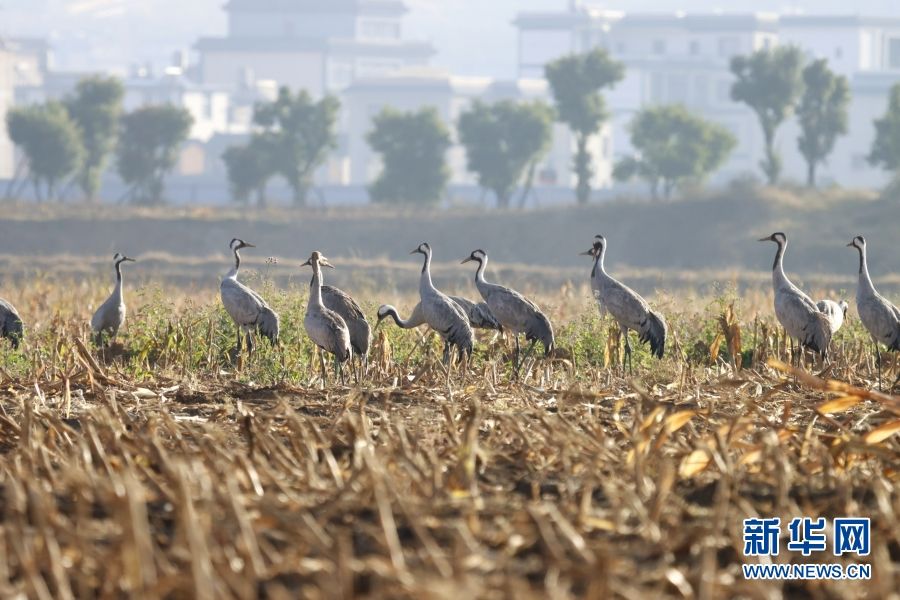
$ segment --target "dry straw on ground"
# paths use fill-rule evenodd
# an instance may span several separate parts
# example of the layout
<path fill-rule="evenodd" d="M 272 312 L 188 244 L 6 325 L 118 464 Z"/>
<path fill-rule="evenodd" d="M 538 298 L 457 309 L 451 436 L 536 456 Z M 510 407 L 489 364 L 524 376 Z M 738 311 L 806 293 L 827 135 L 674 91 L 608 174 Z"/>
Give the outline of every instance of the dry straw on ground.
<path fill-rule="evenodd" d="M 834 362 L 818 379 L 766 359 L 782 355 L 783 342 L 760 321 L 738 323 L 733 307 L 711 318 L 707 337 L 678 334 L 662 367 L 642 359 L 636 379 L 625 378 L 571 350 L 548 362 L 534 362 L 520 382 L 509 382 L 500 343 L 463 378 L 454 373 L 449 380 L 428 353 L 400 359 L 388 336 L 380 335 L 372 355 L 373 374 L 363 389 L 321 389 L 313 375 L 297 383 L 257 384 L 229 373 L 181 374 L 172 366 L 154 378 L 132 376 L 113 361 L 105 363 L 80 342 L 78 329 L 67 324 L 51 352 L 33 360 L 45 366 L 26 379 L 0 372 L 0 597 L 338 598 L 351 596 L 424 598 L 883 597 L 896 593 L 900 557 L 898 399 L 873 392 L 872 368 L 863 347 L 854 340 L 838 346 Z M 742 577 L 742 519 L 755 516 L 872 517 L 872 545 L 871 582 L 749 582 Z M 617 347 L 600 339 L 598 352 L 615 362 Z M 775 561 L 804 560 L 799 554 L 783 552 Z M 855 560 L 827 555 L 809 559 L 824 562 Z M 829 380 L 853 381 L 848 388 Z"/>

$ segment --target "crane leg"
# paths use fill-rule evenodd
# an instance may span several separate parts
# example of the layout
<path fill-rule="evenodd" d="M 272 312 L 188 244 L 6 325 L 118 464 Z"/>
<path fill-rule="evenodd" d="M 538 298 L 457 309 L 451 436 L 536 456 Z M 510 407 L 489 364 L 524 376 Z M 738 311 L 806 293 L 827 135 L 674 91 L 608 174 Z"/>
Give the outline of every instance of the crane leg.
<path fill-rule="evenodd" d="M 449 340 L 445 340 L 442 358 L 443 364 L 447 367 L 449 367 L 450 359 L 450 351 L 451 345 Z"/>
<path fill-rule="evenodd" d="M 335 368 L 340 380 L 342 386 L 345 385 L 345 378 L 341 362 L 335 354 Z"/>
<path fill-rule="evenodd" d="M 878 387 L 879 391 L 882 391 L 882 357 L 878 345 L 877 341 L 875 341 L 874 347 L 875 345 L 876 362 L 878 378 Z"/>
<path fill-rule="evenodd" d="M 254 346 L 251 334 L 248 330 L 246 333 L 247 347 L 248 357 L 253 355 Z"/>
<path fill-rule="evenodd" d="M 238 326 L 237 333 L 237 343 L 235 349 L 233 350 L 231 358 L 232 362 L 236 362 L 242 350 L 242 346 L 243 342 L 241 329 Z"/>
<path fill-rule="evenodd" d="M 622 326 L 621 331 L 624 342 L 623 365 L 623 377 L 626 372 L 626 362 L 627 364 L 628 373 L 633 375 L 632 348 L 629 341 L 628 330 Z"/>
<path fill-rule="evenodd" d="M 324 350 L 318 347 L 318 351 L 320 362 L 321 374 L 323 385 L 323 387 L 327 379 L 325 359 Z"/>
<path fill-rule="evenodd" d="M 522 364 L 526 362 L 534 348 L 537 341 L 533 339 L 526 351 L 525 355 L 519 363 L 516 369 L 516 377 L 517 377 Z"/>
<path fill-rule="evenodd" d="M 520 347 L 518 334 L 514 334 L 515 346 L 514 365 L 514 369 L 515 373 L 518 373 L 519 367 L 519 363 Z"/>

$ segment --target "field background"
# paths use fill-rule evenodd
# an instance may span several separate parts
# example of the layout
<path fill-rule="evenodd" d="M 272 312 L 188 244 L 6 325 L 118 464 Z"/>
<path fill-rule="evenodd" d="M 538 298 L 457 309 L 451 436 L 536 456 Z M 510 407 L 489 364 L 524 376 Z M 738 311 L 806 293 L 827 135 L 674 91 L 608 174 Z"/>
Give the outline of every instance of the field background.
<path fill-rule="evenodd" d="M 263 266 L 267 257 L 277 257 L 279 263 L 265 268 L 266 275 L 282 286 L 304 281 L 309 273 L 298 266 L 317 248 L 339 268 L 327 274 L 329 281 L 348 289 L 384 292 L 416 290 L 419 261 L 407 255 L 421 240 L 430 242 L 435 251 L 434 278 L 439 287 L 454 290 L 471 289 L 472 268 L 458 264 L 472 249 L 483 248 L 490 254 L 490 278 L 519 288 L 554 292 L 566 283 L 586 281 L 590 260 L 576 255 L 588 247 L 594 234 L 603 233 L 610 242 L 606 268 L 646 295 L 658 290 L 692 290 L 698 293 L 715 293 L 718 285 L 735 285 L 740 292 L 768 281 L 774 245 L 755 241 L 779 229 L 790 236 L 785 268 L 796 283 L 820 292 L 855 289 L 857 255 L 845 246 L 856 233 L 869 239 L 870 269 L 878 287 L 887 294 L 900 290 L 900 256 L 893 245 L 900 235 L 900 203 L 870 194 L 847 192 L 766 191 L 739 189 L 675 203 L 618 200 L 597 206 L 504 213 L 463 210 L 443 212 L 360 209 L 255 212 L 236 209 L 140 209 L 108 205 L 89 209 L 61 206 L 5 205 L 0 229 L 0 291 L 15 298 L 14 280 L 24 277 L 108 277 L 109 258 L 118 250 L 141 260 L 129 270 L 130 281 L 166 281 L 197 289 L 214 288 L 231 261 L 226 244 L 236 236 L 259 246 L 244 253 L 245 266 Z"/>

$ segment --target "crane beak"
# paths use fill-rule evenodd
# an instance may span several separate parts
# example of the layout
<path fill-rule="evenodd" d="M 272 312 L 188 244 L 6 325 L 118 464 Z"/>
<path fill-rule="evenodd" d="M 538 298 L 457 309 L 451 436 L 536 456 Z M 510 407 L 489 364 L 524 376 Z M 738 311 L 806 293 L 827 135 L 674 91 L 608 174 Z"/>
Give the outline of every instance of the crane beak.
<path fill-rule="evenodd" d="M 253 244 L 248 243 L 244 242 L 242 246 L 243 247 L 255 248 L 256 246 Z"/>
<path fill-rule="evenodd" d="M 594 252 L 593 248 L 592 248 L 588 250 L 580 253 L 577 255 L 581 256 L 583 255 L 585 256 L 589 256 L 593 257 L 594 253 Z"/>
<path fill-rule="evenodd" d="M 856 247 L 855 241 L 852 241 L 845 246 L 849 247 Z"/>
<path fill-rule="evenodd" d="M 311 266 L 311 263 L 309 259 L 308 260 L 301 264 L 300 266 Z"/>
<path fill-rule="evenodd" d="M 412 255 L 418 253 L 420 253 L 420 251 L 418 248 L 413 250 L 408 254 Z"/>
<path fill-rule="evenodd" d="M 323 257 L 322 257 L 319 262 L 320 266 L 329 268 L 334 269 L 335 267 L 330 263 Z"/>
<path fill-rule="evenodd" d="M 469 257 L 465 258 L 460 264 L 465 264 L 474 260 L 470 255 Z"/>
<path fill-rule="evenodd" d="M 136 262 L 136 260 L 132 258 L 128 257 L 123 257 L 123 261 L 134 262 Z"/>

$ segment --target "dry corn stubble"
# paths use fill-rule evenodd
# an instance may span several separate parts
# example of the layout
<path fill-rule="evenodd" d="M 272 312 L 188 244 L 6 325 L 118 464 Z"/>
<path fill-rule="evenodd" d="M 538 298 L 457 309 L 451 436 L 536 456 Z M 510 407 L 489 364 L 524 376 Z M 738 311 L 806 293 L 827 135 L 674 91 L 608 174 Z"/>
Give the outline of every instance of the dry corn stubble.
<path fill-rule="evenodd" d="M 834 362 L 821 378 L 784 367 L 779 333 L 765 315 L 745 314 L 728 302 L 701 316 L 672 307 L 673 349 L 661 364 L 636 354 L 637 378 L 624 380 L 616 369 L 621 343 L 587 303 L 567 308 L 548 296 L 564 351 L 559 358 L 526 366 L 520 383 L 508 381 L 507 346 L 486 336 L 465 379 L 454 374 L 448 385 L 434 340 L 387 328 L 378 330 L 367 383 L 360 389 L 320 388 L 313 355 L 287 317 L 281 355 L 264 348 L 237 373 L 223 360 L 232 331 L 216 312 L 197 310 L 203 299 L 153 297 L 137 307 L 121 348 L 102 356 L 84 344 L 85 331 L 68 306 L 61 315 L 41 310 L 21 356 L 3 349 L 0 366 L 0 595 L 51 598 L 127 595 L 150 597 L 559 597 L 772 597 L 776 596 L 887 597 L 897 589 L 900 551 L 898 399 L 876 392 L 871 358 L 852 329 L 837 344 Z M 749 582 L 742 579 L 742 519 L 755 516 L 871 516 L 873 581 L 815 583 Z M 303 297 L 282 295 L 283 317 L 303 308 Z M 64 293 L 51 287 L 34 296 L 39 297 Z"/>

